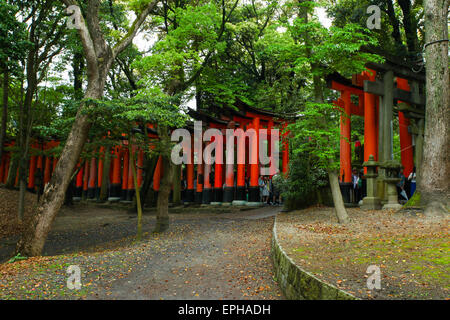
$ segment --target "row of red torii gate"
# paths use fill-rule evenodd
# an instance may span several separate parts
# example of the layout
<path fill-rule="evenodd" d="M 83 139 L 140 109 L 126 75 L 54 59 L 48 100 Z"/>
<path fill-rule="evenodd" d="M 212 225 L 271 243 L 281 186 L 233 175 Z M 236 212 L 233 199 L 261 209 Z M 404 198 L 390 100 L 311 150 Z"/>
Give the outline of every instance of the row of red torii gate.
<path fill-rule="evenodd" d="M 367 70 L 359 74 L 354 74 L 351 79 L 347 79 L 336 73 L 327 77 L 328 87 L 340 92 L 340 98 L 333 102 L 342 109 L 340 124 L 340 174 L 341 188 L 344 198 L 344 202 L 350 202 L 349 191 L 352 187 L 352 172 L 356 168 L 358 172 L 364 167 L 364 179 L 368 181 L 374 178 L 363 192 L 367 196 L 363 200 L 362 207 L 368 209 L 380 209 L 382 204 L 389 205 L 393 208 L 399 207 L 395 186 L 396 181 L 400 181 L 400 171 L 407 177 L 415 170 L 418 177 L 422 160 L 425 113 L 425 75 L 423 70 L 416 71 L 408 64 L 393 57 L 386 57 L 385 63 L 367 63 Z M 360 160 L 356 155 L 352 160 L 352 151 L 351 120 L 353 116 L 364 117 L 364 136 L 363 155 Z M 396 163 L 393 147 L 393 126 L 394 116 L 398 117 L 398 122 L 400 145 L 400 163 Z M 374 168 L 376 174 L 368 174 L 368 166 Z"/>
<path fill-rule="evenodd" d="M 259 143 L 251 143 L 246 139 L 245 149 L 237 151 L 245 153 L 245 164 L 186 164 L 175 168 L 180 171 L 179 183 L 183 186 L 180 191 L 183 203 L 254 205 L 260 204 L 260 190 L 259 186 L 260 168 L 259 164 L 250 164 L 248 160 L 250 154 L 254 151 L 258 155 Z M 107 189 L 108 201 L 132 202 L 135 192 L 135 187 L 129 152 L 128 141 L 124 139 L 121 144 L 111 148 L 109 164 L 109 170 L 105 173 L 105 147 L 101 147 L 88 159 L 80 159 L 72 183 L 74 200 L 89 199 L 95 200 L 99 199 L 102 187 Z M 280 153 L 281 164 L 279 170 L 285 174 L 288 170 L 289 154 L 288 131 L 284 130 L 289 122 L 294 120 L 295 115 L 281 114 L 254 108 L 241 101 L 236 101 L 235 108 L 229 107 L 220 108 L 220 116 L 212 116 L 209 112 L 190 109 L 189 114 L 194 120 L 201 121 L 205 129 L 211 128 L 220 129 L 225 137 L 225 129 L 240 128 L 244 130 L 253 129 L 258 133 L 260 129 L 267 129 L 269 133 L 266 139 L 270 142 L 270 129 L 278 128 L 282 131 Z M 58 157 L 55 152 L 60 143 L 57 139 L 33 143 L 29 161 L 27 187 L 29 191 L 36 192 L 40 186 L 45 186 L 49 181 L 58 161 Z M 141 147 L 134 145 L 132 149 L 136 161 L 137 177 L 137 184 L 141 188 L 147 174 L 144 169 L 145 154 Z M 160 155 L 151 173 L 151 190 L 159 192 L 164 164 Z M 8 175 L 11 170 L 11 152 L 5 152 L 0 164 L 0 183 L 5 183 Z M 148 133 L 150 138 L 159 139 L 154 125 L 148 124 Z M 193 134 L 193 126 L 191 122 L 185 127 Z M 190 148 L 191 157 L 195 157 L 195 150 Z M 270 156 L 272 146 L 268 142 L 268 152 Z M 6 147 L 15 145 L 15 141 L 10 141 Z M 18 173 L 16 179 L 16 186 L 18 182 Z M 256 139 L 260 139 L 259 133 Z"/>

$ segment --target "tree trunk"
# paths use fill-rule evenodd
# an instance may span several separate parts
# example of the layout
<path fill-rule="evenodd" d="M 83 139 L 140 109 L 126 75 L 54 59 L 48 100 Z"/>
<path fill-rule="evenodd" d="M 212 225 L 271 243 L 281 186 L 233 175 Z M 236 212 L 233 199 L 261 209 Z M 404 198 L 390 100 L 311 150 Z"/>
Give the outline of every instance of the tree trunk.
<path fill-rule="evenodd" d="M 138 183 L 137 179 L 136 166 L 135 159 L 131 142 L 132 140 L 131 134 L 130 137 L 128 141 L 128 145 L 130 161 L 133 177 L 135 190 L 136 202 L 138 216 L 137 227 L 137 241 L 141 241 L 142 237 L 142 208 L 141 203 L 140 192 Z"/>
<path fill-rule="evenodd" d="M 143 208 L 148 201 L 147 196 L 150 190 L 151 184 L 153 180 L 153 176 L 156 166 L 158 158 L 158 156 L 151 156 L 146 160 L 144 169 L 145 175 L 141 190 L 142 206 Z M 134 211 L 137 212 L 137 206 Z"/>
<path fill-rule="evenodd" d="M 411 7 L 412 5 L 411 0 L 398 0 L 398 3 L 402 10 L 403 14 L 403 24 L 405 32 L 408 51 L 410 56 L 411 56 L 418 51 L 417 44 L 418 43 L 417 38 L 417 23 L 413 14 L 411 11 Z"/>
<path fill-rule="evenodd" d="M 168 229 L 169 225 L 169 217 L 168 213 L 169 203 L 169 199 L 173 178 L 174 166 L 171 160 L 170 152 L 164 152 L 161 154 L 163 163 L 163 175 L 161 179 L 160 189 L 158 193 L 156 213 L 156 224 L 154 232 L 162 232 Z M 163 146 L 167 146 L 167 148 L 162 147 L 162 150 L 166 150 L 170 151 L 170 139 L 167 128 L 160 126 L 158 128 L 158 134 L 160 138 L 160 142 Z"/>
<path fill-rule="evenodd" d="M 171 190 L 172 179 L 173 173 L 173 165 L 169 156 L 163 155 L 162 158 L 164 163 L 163 170 L 163 175 L 161 179 L 160 189 L 158 193 L 156 213 L 156 225 L 154 231 L 155 233 L 163 232 L 168 229 L 169 225 L 169 217 L 168 213 L 169 203 L 169 197 Z"/>
<path fill-rule="evenodd" d="M 11 154 L 10 165 L 8 173 L 8 176 L 5 185 L 6 188 L 10 189 L 14 188 L 17 174 L 17 170 L 19 166 L 19 160 L 18 155 L 11 151 L 10 154 Z"/>
<path fill-rule="evenodd" d="M 87 137 L 91 124 L 88 115 L 84 113 L 84 109 L 90 106 L 83 106 L 78 111 L 70 133 L 50 181 L 45 188 L 40 204 L 18 243 L 16 249 L 16 253 L 20 253 L 25 256 L 37 256 L 41 254 L 48 234 L 50 230 L 52 223 L 64 201 L 65 196 L 65 192 L 70 182 L 73 170 L 78 160 Z M 93 85 L 87 90 L 85 98 L 98 99 L 103 95 L 103 86 Z"/>
<path fill-rule="evenodd" d="M 27 184 L 28 166 L 28 154 L 29 150 L 30 130 L 28 129 L 25 134 L 26 134 L 25 140 L 24 142 L 23 153 L 20 160 L 19 167 L 19 186 L 20 194 L 19 192 L 18 213 L 18 218 L 19 222 L 23 222 L 25 203 L 25 196 Z"/>
<path fill-rule="evenodd" d="M 339 223 L 347 223 L 349 222 L 349 218 L 343 202 L 342 195 L 340 189 L 339 183 L 338 176 L 337 172 L 333 170 L 329 170 L 328 174 L 332 196 L 335 208 L 336 215 Z"/>
<path fill-rule="evenodd" d="M 27 61 L 27 87 L 24 101 L 20 113 L 19 136 L 18 135 L 19 145 L 19 152 L 20 156 L 19 161 L 19 186 L 20 190 L 18 208 L 18 217 L 19 221 L 22 221 L 24 212 L 24 205 L 28 171 L 29 147 L 32 123 L 32 116 L 31 112 L 33 100 L 33 96 L 36 90 L 37 82 L 36 76 L 37 72 L 35 68 L 35 60 L 34 53 L 30 52 Z"/>
<path fill-rule="evenodd" d="M 7 69 L 8 68 L 5 68 L 3 76 L 3 94 L 2 113 L 2 117 L 0 133 L 0 163 L 3 155 L 3 150 L 6 139 L 6 131 L 7 121 L 8 109 L 9 87 L 9 73 Z"/>
<path fill-rule="evenodd" d="M 430 213 L 449 213 L 450 201 L 450 148 L 450 102 L 448 56 L 448 41 L 435 42 L 435 41 L 448 39 L 447 15 L 449 6 L 449 0 L 426 0 L 424 4 L 425 18 L 425 26 L 426 58 L 426 106 L 425 123 L 424 144 L 422 166 L 419 172 L 418 187 L 420 194 L 420 201 L 422 205 L 428 206 Z"/>
<path fill-rule="evenodd" d="M 328 172 L 330 187 L 332 194 L 333 201 L 335 208 L 335 212 L 339 223 L 348 223 L 349 219 L 348 214 L 344 205 L 342 195 L 339 184 L 338 174 L 334 169 L 329 169 Z M 324 103 L 323 84 L 321 79 L 318 75 L 314 75 L 313 78 L 314 99 L 316 103 Z M 316 65 L 311 63 L 311 69 L 312 73 L 320 67 Z M 329 163 L 329 168 L 333 168 L 333 162 L 330 158 Z M 308 17 L 306 13 L 304 15 L 305 21 L 308 21 Z M 310 35 L 306 34 L 306 41 L 309 42 L 309 36 Z M 327 124 L 323 122 L 323 127 L 326 128 Z M 320 121 L 326 121 L 323 117 Z M 308 52 L 308 57 L 312 53 Z"/>
<path fill-rule="evenodd" d="M 66 190 L 70 182 L 72 173 L 78 160 L 92 124 L 88 114 L 84 112 L 86 108 L 95 108 L 90 105 L 83 105 L 79 109 L 64 147 L 51 179 L 45 188 L 41 203 L 27 228 L 17 244 L 16 252 L 28 256 L 40 255 L 52 223 L 64 201 Z M 122 40 L 117 43 L 113 48 L 109 47 L 101 30 L 99 17 L 100 1 L 87 1 L 86 18 L 80 16 L 80 22 L 78 31 L 87 65 L 88 86 L 84 98 L 97 100 L 102 98 L 107 76 L 115 57 L 130 45 L 137 32 L 158 1 L 154 0 L 143 8 Z M 68 7 L 73 4 L 71 0 L 62 0 Z"/>

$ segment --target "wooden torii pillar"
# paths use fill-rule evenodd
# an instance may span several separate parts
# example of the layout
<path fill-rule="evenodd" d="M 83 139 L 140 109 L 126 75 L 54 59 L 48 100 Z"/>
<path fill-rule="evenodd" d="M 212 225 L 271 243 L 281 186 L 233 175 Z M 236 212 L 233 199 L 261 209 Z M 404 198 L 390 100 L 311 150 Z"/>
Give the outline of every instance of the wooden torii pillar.
<path fill-rule="evenodd" d="M 44 171 L 44 186 L 50 181 L 52 170 L 52 161 L 51 157 L 47 154 L 45 158 Z M 53 148 L 53 142 L 51 141 L 44 144 L 46 145 L 45 148 L 47 150 Z"/>
<path fill-rule="evenodd" d="M 405 116 L 404 112 L 400 111 L 398 112 L 399 124 L 400 145 L 401 149 L 401 159 L 404 169 L 403 173 L 407 178 L 413 170 L 414 164 L 413 151 L 412 136 L 408 130 L 410 124 L 410 120 Z M 411 91 L 407 79 L 397 78 L 397 88 L 407 91 Z"/>
<path fill-rule="evenodd" d="M 87 195 L 88 199 L 94 199 L 95 197 L 95 192 L 97 180 L 97 169 L 96 158 L 93 156 L 90 160 L 90 170 L 89 175 L 88 186 Z"/>
<path fill-rule="evenodd" d="M 352 113 L 363 115 L 359 107 L 351 103 L 351 94 L 358 95 L 359 97 L 363 97 L 364 92 L 357 88 L 347 85 L 342 84 L 333 80 L 331 84 L 331 88 L 341 92 L 341 97 L 339 100 L 338 106 L 342 109 L 342 113 L 340 121 L 340 173 L 341 181 L 344 185 L 351 183 L 352 167 L 351 158 L 351 117 Z M 347 202 L 347 199 L 343 200 Z"/>
<path fill-rule="evenodd" d="M 191 143 L 188 148 L 188 156 L 190 159 L 190 163 L 186 164 L 187 173 L 186 174 L 187 182 L 187 186 L 185 196 L 185 203 L 189 204 L 190 203 L 194 203 L 195 201 L 194 179 L 194 174 L 195 170 L 194 165 L 194 144 L 193 137 L 191 134 Z"/>
<path fill-rule="evenodd" d="M 198 204 L 202 204 L 203 200 L 204 180 L 204 166 L 202 157 L 199 155 L 202 155 L 202 150 L 195 150 L 197 154 L 197 182 L 195 196 L 195 203 Z M 200 146 L 198 147 L 202 148 L 203 144 L 201 140 L 200 142 Z"/>
<path fill-rule="evenodd" d="M 36 171 L 37 157 L 34 155 L 33 154 L 30 158 L 29 171 L 28 180 L 28 184 L 27 189 L 30 191 L 34 191 L 35 185 L 35 175 Z"/>
<path fill-rule="evenodd" d="M 160 184 L 163 171 L 163 166 L 162 157 L 161 154 L 158 158 L 158 160 L 154 171 L 153 178 L 153 189 L 155 192 L 159 192 L 160 188 Z"/>
<path fill-rule="evenodd" d="M 120 150 L 120 146 L 115 146 L 113 149 L 112 153 L 111 170 L 112 173 L 110 179 L 111 179 L 111 183 L 110 185 L 108 201 L 112 201 L 113 202 L 118 201 L 120 200 L 121 192 L 121 163 Z"/>
<path fill-rule="evenodd" d="M 381 102 L 379 110 L 379 157 L 378 161 L 382 162 L 393 159 L 392 142 L 392 128 L 393 106 L 393 101 L 395 100 L 419 106 L 425 106 L 425 101 L 424 97 L 419 95 L 417 89 L 412 92 L 405 90 L 406 86 L 402 79 L 399 85 L 403 88 L 394 88 L 394 72 L 391 70 L 386 70 L 383 75 L 383 81 L 374 81 L 364 80 L 364 91 L 373 94 L 380 96 Z M 384 179 L 385 175 L 384 171 L 382 168 L 379 172 L 379 176 L 377 186 L 377 191 L 378 195 L 382 200 L 387 201 L 386 196 Z M 409 162 L 407 155 L 405 161 Z"/>
<path fill-rule="evenodd" d="M 204 164 L 204 182 L 202 196 L 202 204 L 206 205 L 211 203 L 211 198 L 213 191 L 213 187 L 210 180 L 211 176 L 211 159 L 205 159 Z M 207 142 L 206 145 L 208 145 L 212 142 Z M 209 157 L 209 154 L 206 156 Z"/>
<path fill-rule="evenodd" d="M 122 170 L 122 177 L 121 196 L 121 201 L 125 201 L 126 200 L 126 196 L 128 185 L 128 181 L 129 161 L 129 152 L 127 147 L 122 147 L 122 157 L 123 161 Z"/>
<path fill-rule="evenodd" d="M 100 191 L 102 186 L 103 174 L 104 167 L 105 151 L 105 147 L 103 146 L 100 147 L 97 169 L 97 181 L 95 191 L 95 198 L 98 200 L 100 197 Z"/>
<path fill-rule="evenodd" d="M 249 143 L 249 155 L 250 155 L 249 159 L 254 159 L 256 163 L 250 163 L 250 179 L 249 188 L 248 201 L 247 205 L 252 206 L 260 206 L 260 193 L 258 181 L 259 179 L 259 139 L 260 117 L 253 117 L 251 128 L 255 130 L 256 134 L 254 143 Z"/>
<path fill-rule="evenodd" d="M 245 166 L 246 154 L 246 140 L 244 136 L 244 139 L 237 139 L 237 147 L 236 149 L 237 153 L 236 160 L 237 158 L 236 173 L 236 194 L 232 204 L 236 206 L 245 205 L 247 201 L 246 196 L 245 175 L 245 171 L 246 165 Z M 243 131 L 245 130 L 244 126 L 244 122 L 238 122 L 240 127 Z M 238 119 L 234 118 L 235 122 Z"/>
<path fill-rule="evenodd" d="M 83 185 L 82 198 L 85 199 L 87 198 L 88 188 L 89 170 L 89 161 L 87 158 L 84 163 L 83 174 Z"/>
<path fill-rule="evenodd" d="M 78 164 L 78 172 L 76 176 L 76 177 L 73 200 L 76 201 L 80 201 L 82 197 L 83 183 L 84 168 L 84 164 L 81 158 Z"/>
<path fill-rule="evenodd" d="M 225 171 L 225 187 L 223 191 L 223 201 L 222 205 L 231 205 L 234 200 L 234 190 L 235 192 L 234 183 L 234 156 L 231 160 L 231 154 L 228 154 L 229 148 L 234 155 L 234 147 L 235 147 L 234 142 L 234 137 L 230 145 L 228 145 L 229 141 L 226 141 Z M 234 121 L 230 121 L 227 126 L 227 129 L 231 129 L 234 130 L 236 126 Z"/>
<path fill-rule="evenodd" d="M 223 162 L 224 164 L 223 157 L 223 146 L 224 148 L 223 136 L 222 139 L 218 139 L 216 145 L 215 154 L 214 177 L 214 192 L 213 201 L 210 203 L 213 205 L 221 205 L 223 200 Z M 211 124 L 211 128 L 218 127 L 213 124 Z"/>

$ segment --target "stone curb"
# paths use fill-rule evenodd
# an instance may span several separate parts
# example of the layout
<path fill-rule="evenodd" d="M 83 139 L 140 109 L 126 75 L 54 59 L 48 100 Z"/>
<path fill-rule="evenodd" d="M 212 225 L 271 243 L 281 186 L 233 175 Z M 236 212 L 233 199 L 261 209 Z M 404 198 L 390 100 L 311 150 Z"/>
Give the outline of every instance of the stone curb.
<path fill-rule="evenodd" d="M 294 261 L 287 255 L 279 244 L 277 236 L 277 216 L 275 219 L 271 244 L 271 256 L 273 264 L 275 278 L 279 285 L 285 297 L 290 300 L 360 300 L 352 295 L 320 280 L 318 278 L 296 265 Z"/>

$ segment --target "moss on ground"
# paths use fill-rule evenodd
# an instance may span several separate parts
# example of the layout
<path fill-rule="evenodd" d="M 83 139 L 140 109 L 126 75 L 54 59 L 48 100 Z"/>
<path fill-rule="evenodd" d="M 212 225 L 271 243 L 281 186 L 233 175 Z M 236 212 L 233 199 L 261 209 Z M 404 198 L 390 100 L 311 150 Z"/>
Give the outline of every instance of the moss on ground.
<path fill-rule="evenodd" d="M 419 207 L 421 202 L 421 196 L 419 191 L 416 191 L 414 194 L 407 202 L 403 207 L 406 208 L 415 207 Z"/>

